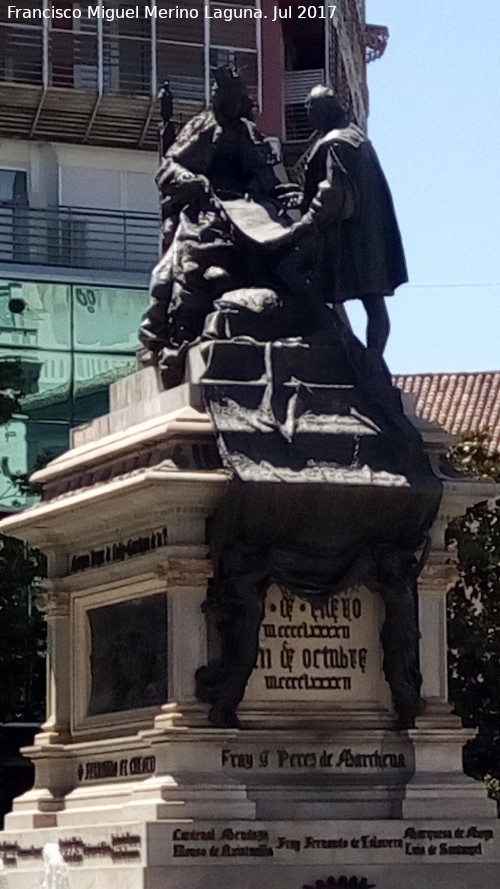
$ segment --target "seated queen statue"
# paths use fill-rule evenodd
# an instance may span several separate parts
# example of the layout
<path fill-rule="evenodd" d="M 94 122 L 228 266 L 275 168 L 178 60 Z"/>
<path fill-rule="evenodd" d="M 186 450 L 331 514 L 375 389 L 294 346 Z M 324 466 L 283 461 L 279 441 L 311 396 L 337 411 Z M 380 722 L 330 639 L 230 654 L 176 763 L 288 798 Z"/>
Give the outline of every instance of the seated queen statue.
<path fill-rule="evenodd" d="M 161 194 L 163 225 L 163 256 L 153 272 L 151 291 L 153 303 L 141 326 L 140 336 L 147 353 L 142 362 L 157 365 L 167 389 L 182 380 L 184 358 L 187 348 L 201 336 L 207 316 L 213 311 L 215 301 L 223 294 L 255 281 L 255 260 L 248 242 L 244 246 L 238 236 L 240 226 L 258 232 L 258 240 L 264 240 L 276 229 L 279 233 L 293 221 L 286 215 L 286 208 L 298 202 L 301 196 L 296 187 L 280 183 L 273 169 L 276 161 L 270 147 L 251 119 L 252 103 L 241 77 L 228 66 L 217 69 L 212 108 L 199 114 L 186 124 L 163 158 L 156 180 Z"/>

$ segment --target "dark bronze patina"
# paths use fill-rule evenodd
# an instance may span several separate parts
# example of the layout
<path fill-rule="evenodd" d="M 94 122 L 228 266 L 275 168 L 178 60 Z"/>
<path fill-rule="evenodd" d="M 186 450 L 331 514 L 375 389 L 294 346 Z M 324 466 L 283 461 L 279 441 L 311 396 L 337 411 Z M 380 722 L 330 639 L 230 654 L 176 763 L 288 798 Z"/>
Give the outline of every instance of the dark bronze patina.
<path fill-rule="evenodd" d="M 274 582 L 293 595 L 318 603 L 362 583 L 382 597 L 387 611 L 382 632 L 384 667 L 400 726 L 411 726 L 421 710 L 415 582 L 425 555 L 427 534 L 436 514 L 442 489 L 424 457 L 420 436 L 406 416 L 381 354 L 387 333 L 384 298 L 406 279 L 404 256 L 388 188 L 371 145 L 357 128 L 346 123 L 331 92 L 322 87 L 310 94 L 310 112 L 321 134 L 309 157 L 302 217 L 294 222 L 287 211 L 298 204 L 298 188 L 277 182 L 269 147 L 250 119 L 251 104 L 239 77 L 227 69 L 218 73 L 212 111 L 204 112 L 188 123 L 165 155 L 158 178 L 164 214 L 164 254 L 152 277 L 153 305 L 144 322 L 140 337 L 168 387 L 181 381 L 186 351 L 199 342 L 207 365 L 202 381 L 206 406 L 216 431 L 219 454 L 232 482 L 213 518 L 210 540 L 214 571 L 205 606 L 207 616 L 217 624 L 221 655 L 196 673 L 197 696 L 211 705 L 209 718 L 214 727 L 238 726 L 236 712 L 255 664 L 267 588 Z M 362 298 L 369 317 L 368 348 L 358 341 L 337 306 L 350 298 Z"/>

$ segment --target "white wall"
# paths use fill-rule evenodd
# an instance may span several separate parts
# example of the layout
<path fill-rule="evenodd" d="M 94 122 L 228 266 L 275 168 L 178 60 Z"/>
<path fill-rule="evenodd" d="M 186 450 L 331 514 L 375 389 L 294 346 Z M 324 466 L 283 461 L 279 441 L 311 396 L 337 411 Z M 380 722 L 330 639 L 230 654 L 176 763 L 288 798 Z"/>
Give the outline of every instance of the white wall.
<path fill-rule="evenodd" d="M 42 143 L 8 139 L 1 139 L 0 144 L 0 169 L 25 170 L 28 174 L 29 205 L 41 208 L 60 205 L 76 207 L 156 213 L 158 209 L 158 195 L 154 180 L 154 176 L 158 165 L 156 153 L 119 149 L 66 145 L 58 143 Z"/>
<path fill-rule="evenodd" d="M 56 145 L 56 151 L 58 158 L 59 180 L 59 204 L 66 206 L 148 212 L 158 212 L 158 194 L 154 180 L 157 164 L 157 154 L 128 150 L 60 145 Z"/>

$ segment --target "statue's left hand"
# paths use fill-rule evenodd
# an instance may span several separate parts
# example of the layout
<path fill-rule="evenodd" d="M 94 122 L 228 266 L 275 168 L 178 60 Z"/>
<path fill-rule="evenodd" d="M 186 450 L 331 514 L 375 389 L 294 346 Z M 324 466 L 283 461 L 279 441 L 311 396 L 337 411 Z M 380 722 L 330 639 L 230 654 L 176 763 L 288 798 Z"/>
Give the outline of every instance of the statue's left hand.
<path fill-rule="evenodd" d="M 274 191 L 275 196 L 286 209 L 295 209 L 301 206 L 304 198 L 302 190 L 295 183 L 281 183 L 275 186 Z"/>
<path fill-rule="evenodd" d="M 178 185 L 182 188 L 183 194 L 188 195 L 196 195 L 202 192 L 208 193 L 210 190 L 210 184 L 208 178 L 201 174 L 195 174 L 187 173 L 184 177 L 179 179 Z"/>

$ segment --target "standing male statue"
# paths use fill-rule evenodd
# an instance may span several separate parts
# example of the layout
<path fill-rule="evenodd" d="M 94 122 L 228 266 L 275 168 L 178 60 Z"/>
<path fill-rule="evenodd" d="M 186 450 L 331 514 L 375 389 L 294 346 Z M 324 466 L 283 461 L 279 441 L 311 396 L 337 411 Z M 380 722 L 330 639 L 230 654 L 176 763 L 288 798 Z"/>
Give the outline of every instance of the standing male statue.
<path fill-rule="evenodd" d="M 348 122 L 345 112 L 329 87 L 317 85 L 309 94 L 306 104 L 310 120 L 318 136 L 307 161 L 303 210 L 306 217 L 316 222 L 316 244 L 312 261 L 315 286 L 319 288 L 326 303 L 336 304 L 357 298 L 362 301 L 368 316 L 367 347 L 382 355 L 388 338 L 390 327 L 385 297 L 393 294 L 396 288 L 408 280 L 405 259 L 399 229 L 389 188 L 376 154 L 370 142 L 356 124 Z"/>

